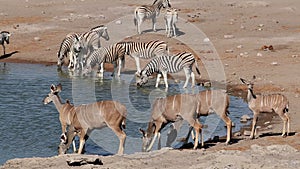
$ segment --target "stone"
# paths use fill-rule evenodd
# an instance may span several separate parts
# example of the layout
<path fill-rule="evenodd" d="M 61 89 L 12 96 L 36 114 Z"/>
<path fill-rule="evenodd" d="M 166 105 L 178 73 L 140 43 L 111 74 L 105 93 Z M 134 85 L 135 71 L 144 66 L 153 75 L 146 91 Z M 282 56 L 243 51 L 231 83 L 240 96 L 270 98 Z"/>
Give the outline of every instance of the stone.
<path fill-rule="evenodd" d="M 122 24 L 122 21 L 121 20 L 117 20 L 115 23 L 118 25 Z"/>
<path fill-rule="evenodd" d="M 245 130 L 243 134 L 245 136 L 250 136 L 251 135 L 251 131 L 249 131 Z"/>
<path fill-rule="evenodd" d="M 234 35 L 228 34 L 226 35 L 224 35 L 225 40 L 226 39 L 230 39 L 234 38 Z"/>
<path fill-rule="evenodd" d="M 41 41 L 41 38 L 39 37 L 34 37 L 34 40 L 37 41 Z"/>

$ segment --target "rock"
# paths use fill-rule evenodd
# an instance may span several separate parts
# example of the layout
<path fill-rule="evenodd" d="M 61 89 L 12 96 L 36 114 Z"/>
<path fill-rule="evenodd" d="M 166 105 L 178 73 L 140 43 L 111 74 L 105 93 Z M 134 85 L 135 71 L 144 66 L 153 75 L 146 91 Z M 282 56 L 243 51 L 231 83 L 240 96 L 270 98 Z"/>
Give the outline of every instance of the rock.
<path fill-rule="evenodd" d="M 243 48 L 243 45 L 239 45 L 235 48 L 239 49 Z"/>
<path fill-rule="evenodd" d="M 204 37 L 203 42 L 208 43 L 206 42 L 210 42 L 210 39 L 209 38 L 205 38 Z"/>
<path fill-rule="evenodd" d="M 240 122 L 246 122 L 252 118 L 248 115 L 244 115 L 240 118 Z"/>
<path fill-rule="evenodd" d="M 264 123 L 265 125 L 270 124 L 270 121 L 268 121 Z"/>
<path fill-rule="evenodd" d="M 274 128 L 273 127 L 272 125 L 269 125 L 265 128 L 270 129 Z"/>
<path fill-rule="evenodd" d="M 234 38 L 234 35 L 228 34 L 226 35 L 224 35 L 225 40 L 226 39 L 230 39 Z"/>
<path fill-rule="evenodd" d="M 233 53 L 234 52 L 233 49 L 232 49 L 225 50 L 225 53 Z"/>
<path fill-rule="evenodd" d="M 262 53 L 257 53 L 258 58 L 259 57 L 262 57 L 263 56 Z"/>
<path fill-rule="evenodd" d="M 249 131 L 245 130 L 243 134 L 245 136 L 250 136 L 251 135 L 251 131 Z"/>
<path fill-rule="evenodd" d="M 239 132 L 235 133 L 233 133 L 235 134 L 232 136 L 237 137 L 241 136 L 241 133 Z"/>
<path fill-rule="evenodd" d="M 299 56 L 295 54 L 296 55 L 292 55 L 292 58 L 297 58 Z"/>
<path fill-rule="evenodd" d="M 118 25 L 122 24 L 122 21 L 121 20 L 117 20 L 115 23 Z"/>
<path fill-rule="evenodd" d="M 39 37 L 34 37 L 34 40 L 37 41 L 41 41 L 41 38 Z"/>
<path fill-rule="evenodd" d="M 279 65 L 277 61 L 276 63 L 275 61 L 271 63 L 272 66 L 276 66 Z"/>

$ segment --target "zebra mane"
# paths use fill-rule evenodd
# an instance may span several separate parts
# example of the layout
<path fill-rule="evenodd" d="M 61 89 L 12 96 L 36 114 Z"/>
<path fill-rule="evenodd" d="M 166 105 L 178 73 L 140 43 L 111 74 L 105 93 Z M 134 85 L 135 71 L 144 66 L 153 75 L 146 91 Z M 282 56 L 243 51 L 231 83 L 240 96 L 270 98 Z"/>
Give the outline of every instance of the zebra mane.
<path fill-rule="evenodd" d="M 159 0 L 155 0 L 152 5 L 156 4 L 157 3 L 157 1 L 159 1 Z M 161 1 L 161 0 L 160 0 Z"/>
<path fill-rule="evenodd" d="M 10 34 L 10 32 L 6 31 L 2 31 L 0 32 L 1 34 L 5 33 Z"/>
<path fill-rule="evenodd" d="M 91 31 L 102 27 L 105 27 L 105 25 L 99 25 L 97 26 L 96 26 L 90 29 Z"/>

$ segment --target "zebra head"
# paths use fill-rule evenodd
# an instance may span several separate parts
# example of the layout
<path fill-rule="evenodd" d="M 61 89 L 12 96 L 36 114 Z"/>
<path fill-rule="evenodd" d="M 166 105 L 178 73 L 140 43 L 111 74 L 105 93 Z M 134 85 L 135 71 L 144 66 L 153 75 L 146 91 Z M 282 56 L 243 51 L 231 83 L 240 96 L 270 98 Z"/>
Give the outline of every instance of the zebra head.
<path fill-rule="evenodd" d="M 99 36 L 103 38 L 107 41 L 110 39 L 109 36 L 107 29 L 107 27 L 103 25 L 98 25 L 100 26 L 97 26 L 91 29 L 91 31 L 95 31 L 99 33 Z"/>
<path fill-rule="evenodd" d="M 169 8 L 171 7 L 170 1 L 169 3 L 169 0 L 162 0 L 163 9 L 164 8 L 170 7 Z"/>
<path fill-rule="evenodd" d="M 75 37 L 74 41 L 72 45 L 72 50 L 76 53 L 80 53 L 81 49 L 82 51 L 83 46 L 82 41 L 81 43 L 80 36 L 79 38 L 76 34 Z"/>
<path fill-rule="evenodd" d="M 149 80 L 147 73 L 146 75 L 146 71 L 143 70 L 141 73 L 137 74 L 137 81 L 136 79 L 137 83 L 137 86 L 141 87 L 142 86 L 148 82 L 148 78 Z"/>
<path fill-rule="evenodd" d="M 9 43 L 9 38 L 11 34 L 7 31 L 3 31 L 0 33 L 2 36 L 2 40 L 6 42 L 8 45 Z"/>

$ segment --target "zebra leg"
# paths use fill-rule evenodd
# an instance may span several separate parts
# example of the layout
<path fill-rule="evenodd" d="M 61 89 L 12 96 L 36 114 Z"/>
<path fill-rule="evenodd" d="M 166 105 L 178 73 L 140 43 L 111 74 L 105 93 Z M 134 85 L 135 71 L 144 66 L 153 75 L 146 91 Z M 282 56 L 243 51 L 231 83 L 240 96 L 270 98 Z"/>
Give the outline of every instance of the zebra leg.
<path fill-rule="evenodd" d="M 103 77 L 104 69 L 104 62 L 103 62 L 100 64 L 99 77 Z"/>
<path fill-rule="evenodd" d="M 176 27 L 174 22 L 172 25 L 173 32 L 173 36 L 176 37 L 177 36 L 176 31 Z"/>
<path fill-rule="evenodd" d="M 3 45 L 4 56 L 6 54 L 5 50 L 5 46 L 3 42 L 2 47 Z"/>
<path fill-rule="evenodd" d="M 163 71 L 162 70 L 162 74 L 164 79 L 166 89 L 168 89 L 167 75 L 167 72 Z"/>
<path fill-rule="evenodd" d="M 141 71 L 139 57 L 138 56 L 134 56 L 134 58 L 136 62 L 137 71 L 136 74 L 139 75 Z"/>
<path fill-rule="evenodd" d="M 192 84 L 191 88 L 192 86 L 192 89 L 195 85 L 195 74 L 192 72 L 191 72 Z"/>
<path fill-rule="evenodd" d="M 191 74 L 191 70 L 188 68 L 183 68 L 185 73 L 186 79 L 185 83 L 183 87 L 184 88 L 186 88 L 188 84 L 188 82 L 190 78 Z"/>
<path fill-rule="evenodd" d="M 156 32 L 156 16 L 153 16 L 152 20 L 153 26 L 153 31 Z"/>
<path fill-rule="evenodd" d="M 158 75 L 157 73 L 157 78 L 155 87 L 157 88 L 159 84 L 161 75 L 160 72 Z"/>
<path fill-rule="evenodd" d="M 122 61 L 123 60 L 119 59 L 118 71 L 118 75 L 117 73 L 118 77 L 120 77 L 120 74 L 122 66 Z"/>

